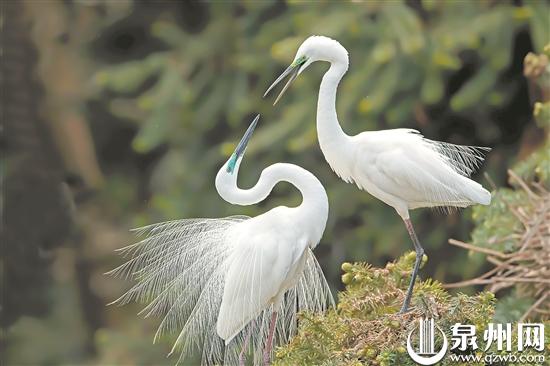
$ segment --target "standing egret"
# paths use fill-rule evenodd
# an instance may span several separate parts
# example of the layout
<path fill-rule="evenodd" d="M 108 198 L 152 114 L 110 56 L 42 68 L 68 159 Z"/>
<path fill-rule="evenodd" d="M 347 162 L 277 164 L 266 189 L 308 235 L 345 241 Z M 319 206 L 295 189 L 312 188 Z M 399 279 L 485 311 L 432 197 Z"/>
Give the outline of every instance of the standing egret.
<path fill-rule="evenodd" d="M 289 74 L 290 78 L 276 99 L 275 104 L 299 74 L 315 61 L 325 61 L 330 63 L 330 67 L 323 77 L 320 86 L 317 109 L 317 128 L 319 143 L 325 158 L 335 173 L 346 182 L 353 183 L 394 208 L 403 220 L 414 246 L 416 253 L 416 259 L 407 293 L 400 312 L 407 312 L 418 271 L 424 251 L 416 235 L 409 217 L 409 210 L 422 207 L 466 207 L 473 204 L 489 205 L 491 198 L 491 194 L 479 184 L 468 178 L 483 161 L 483 152 L 491 149 L 468 146 L 463 146 L 429 140 L 413 129 L 396 129 L 364 132 L 354 136 L 350 136 L 343 132 L 338 120 L 335 105 L 337 86 L 349 67 L 348 51 L 338 41 L 322 36 L 311 36 L 302 43 L 292 63 L 275 81 L 268 89 L 264 96 Z"/>
<path fill-rule="evenodd" d="M 137 229 L 138 235 L 147 235 L 142 241 L 121 249 L 122 253 L 132 258 L 109 273 L 134 278 L 138 283 L 113 303 L 124 304 L 133 301 L 149 303 L 139 314 L 162 315 L 163 319 L 155 336 L 155 340 L 164 332 L 180 332 L 171 352 L 181 348 L 179 363 L 194 345 L 202 349 L 202 364 L 244 364 L 246 355 L 252 346 L 254 353 L 254 364 L 269 363 L 273 343 L 280 344 L 287 342 L 296 330 L 296 312 L 302 310 L 323 311 L 333 302 L 329 287 L 312 252 L 322 238 L 328 215 L 328 199 L 324 188 L 317 178 L 307 170 L 293 164 L 277 163 L 264 169 L 256 185 L 249 189 L 240 189 L 237 185 L 238 171 L 248 142 L 259 119 L 259 114 L 248 129 L 233 154 L 217 173 L 215 184 L 218 192 L 223 199 L 235 205 L 251 205 L 264 201 L 278 182 L 289 182 L 301 192 L 303 200 L 299 206 L 292 208 L 281 206 L 255 217 L 236 216 L 218 219 L 185 219 L 156 224 Z"/>

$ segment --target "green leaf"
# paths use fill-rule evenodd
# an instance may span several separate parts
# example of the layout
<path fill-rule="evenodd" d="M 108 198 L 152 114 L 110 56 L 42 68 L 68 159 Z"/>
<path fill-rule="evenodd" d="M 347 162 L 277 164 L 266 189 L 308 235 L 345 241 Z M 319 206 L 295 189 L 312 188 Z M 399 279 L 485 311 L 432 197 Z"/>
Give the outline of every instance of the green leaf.
<path fill-rule="evenodd" d="M 535 50 L 540 54 L 543 50 L 545 45 L 550 42 L 550 20 L 548 3 L 544 1 L 534 0 L 528 0 L 524 3 L 531 9 L 532 17 L 529 18 L 529 24 L 531 29 Z"/>
<path fill-rule="evenodd" d="M 494 86 L 497 78 L 497 74 L 494 69 L 487 66 L 482 68 L 479 72 L 464 84 L 457 93 L 455 93 L 451 99 L 451 108 L 456 111 L 461 111 L 478 104 L 481 99 L 488 94 L 490 89 Z"/>
<path fill-rule="evenodd" d="M 440 71 L 434 68 L 429 68 L 426 77 L 423 82 L 420 94 L 423 102 L 427 104 L 433 104 L 441 100 L 443 96 L 444 90 L 444 81 Z"/>

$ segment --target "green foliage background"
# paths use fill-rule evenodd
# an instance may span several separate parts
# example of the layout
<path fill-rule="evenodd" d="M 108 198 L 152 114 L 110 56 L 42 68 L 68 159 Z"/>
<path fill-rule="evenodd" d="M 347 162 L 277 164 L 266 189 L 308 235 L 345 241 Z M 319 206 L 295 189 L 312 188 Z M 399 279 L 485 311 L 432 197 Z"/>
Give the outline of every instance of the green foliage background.
<path fill-rule="evenodd" d="M 338 90 L 337 107 L 341 123 L 348 135 L 367 130 L 404 127 L 419 129 L 427 138 L 461 144 L 493 147 L 481 171 L 488 172 L 498 186 L 506 185 L 506 168 L 528 156 L 540 144 L 542 131 L 532 120 L 532 95 L 522 74 L 522 59 L 528 51 L 540 52 L 550 39 L 549 3 L 542 1 L 422 1 L 310 2 L 265 0 L 240 2 L 156 2 L 134 1 L 60 2 L 67 25 L 70 49 L 85 71 L 68 108 L 78 110 L 88 124 L 104 180 L 77 202 L 77 237 L 69 243 L 65 263 L 58 254 L 48 300 L 54 310 L 45 319 L 21 318 L 3 339 L 11 345 L 7 361 L 31 364 L 86 362 L 102 364 L 172 363 L 164 358 L 171 342 L 150 346 L 156 319 L 136 320 L 137 307 L 102 308 L 127 286 L 100 275 L 118 263 L 112 250 L 131 241 L 126 229 L 154 222 L 187 217 L 220 217 L 235 214 L 256 215 L 276 206 L 299 204 L 299 194 L 287 185 L 279 185 L 267 202 L 251 207 L 234 207 L 221 200 L 212 185 L 217 171 L 229 155 L 256 112 L 263 116 L 243 162 L 240 184 L 245 188 L 254 184 L 264 166 L 281 161 L 295 163 L 313 172 L 325 184 L 331 204 L 327 230 L 316 253 L 331 285 L 340 290 L 340 264 L 344 261 L 366 261 L 379 267 L 412 248 L 405 229 L 394 210 L 339 179 L 331 172 L 318 147 L 314 122 L 318 85 L 327 65 L 316 63 L 298 78 L 286 96 L 273 108 L 273 97 L 261 98 L 266 88 L 292 60 L 299 44 L 310 35 L 319 34 L 337 38 L 350 52 L 350 68 Z M 413 213 L 413 220 L 430 260 L 420 275 L 448 283 L 477 275 L 486 266 L 483 258 L 446 244 L 449 238 L 470 240 L 472 209 L 461 210 L 447 216 L 426 209 Z M 54 342 L 32 355 L 24 350 L 54 332 L 62 332 L 61 339 L 72 338 L 70 343 Z M 99 306 L 84 307 L 79 274 L 84 276 L 87 289 Z M 79 258 L 86 258 L 88 274 L 80 273 Z M 46 45 L 37 45 L 37 58 L 44 57 Z M 488 182 L 479 175 L 474 178 L 488 188 Z"/>
<path fill-rule="evenodd" d="M 339 89 L 338 108 L 340 119 L 346 131 L 353 134 L 366 130 L 402 127 L 416 128 L 429 138 L 494 148 L 484 169 L 497 179 L 505 177 L 503 168 L 513 160 L 518 149 L 508 145 L 521 130 L 527 115 L 505 116 L 518 102 L 525 82 L 519 72 L 514 75 L 514 49 L 527 46 L 517 42 L 518 33 L 529 34 L 536 49 L 543 49 L 548 27 L 545 2 L 533 1 L 519 7 L 508 3 L 476 2 L 423 2 L 414 7 L 398 1 L 351 4 L 324 2 L 317 5 L 290 2 L 285 5 L 267 2 L 217 3 L 208 6 L 209 20 L 194 33 L 187 33 L 167 14 L 153 21 L 148 31 L 168 49 L 149 54 L 141 59 L 101 68 L 93 79 L 101 90 L 116 93 L 106 101 L 111 114 L 135 124 L 137 132 L 131 143 L 135 152 L 145 154 L 162 146 L 165 151 L 154 165 L 149 184 L 151 196 L 143 216 L 137 217 L 135 225 L 168 218 L 198 216 L 222 216 L 235 213 L 255 215 L 273 206 L 298 202 L 295 192 L 285 187 L 278 189 L 279 194 L 265 205 L 247 208 L 231 207 L 218 198 L 212 184 L 216 171 L 231 152 L 255 112 L 262 113 L 261 124 L 248 150 L 241 181 L 243 186 L 253 185 L 263 167 L 278 161 L 289 161 L 310 169 L 327 187 L 331 204 L 330 218 L 321 250 L 329 253 L 331 264 L 322 257 L 330 276 L 335 278 L 338 259 L 369 259 L 378 264 L 401 253 L 409 245 L 407 236 L 393 210 L 352 186 L 342 184 L 326 165 L 317 145 L 314 121 L 318 86 L 326 65 L 316 64 L 297 80 L 291 92 L 274 110 L 271 106 L 272 98 L 261 99 L 266 87 L 292 59 L 300 43 L 311 34 L 322 34 L 338 39 L 350 51 L 351 67 Z M 446 218 L 427 210 L 414 216 L 429 252 L 442 254 L 449 250 L 445 241 L 451 235 L 466 238 L 468 226 L 461 216 L 469 217 L 469 211 Z M 437 267 L 439 277 L 472 275 L 476 266 L 468 273 L 459 261 Z M 122 177 L 115 184 L 125 184 L 124 190 L 131 190 L 133 177 Z"/>

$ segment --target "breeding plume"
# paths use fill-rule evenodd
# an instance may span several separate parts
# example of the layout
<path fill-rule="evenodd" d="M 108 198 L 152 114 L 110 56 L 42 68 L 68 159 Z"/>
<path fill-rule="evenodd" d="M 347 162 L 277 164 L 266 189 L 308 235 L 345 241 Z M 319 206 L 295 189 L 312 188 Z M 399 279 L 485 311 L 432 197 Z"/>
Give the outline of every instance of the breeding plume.
<path fill-rule="evenodd" d="M 149 303 L 140 313 L 146 316 L 157 315 L 164 316 L 154 339 L 167 331 L 179 334 L 171 352 L 180 350 L 179 363 L 195 346 L 202 351 L 202 364 L 244 365 L 246 354 L 253 352 L 254 365 L 270 363 L 272 344 L 285 344 L 296 331 L 296 313 L 301 310 L 324 311 L 333 301 L 323 274 L 312 252 L 322 238 L 328 215 L 328 200 L 324 188 L 315 176 L 301 167 L 291 164 L 277 163 L 264 169 L 256 185 L 249 189 L 240 189 L 237 185 L 238 171 L 248 142 L 258 121 L 258 115 L 248 129 L 232 155 L 216 175 L 216 188 L 222 198 L 235 205 L 251 205 L 264 201 L 278 182 L 289 182 L 299 190 L 303 199 L 300 205 L 292 208 L 281 206 L 255 217 L 237 216 L 218 219 L 191 219 L 166 222 L 137 229 L 137 233 L 146 237 L 137 243 L 121 249 L 121 253 L 132 258 L 110 273 L 130 277 L 138 282 L 114 303 L 123 304 L 134 301 Z"/>
<path fill-rule="evenodd" d="M 276 99 L 275 104 L 296 77 L 312 63 L 316 61 L 325 61 L 330 63 L 330 67 L 323 77 L 320 86 L 317 109 L 317 128 L 319 143 L 326 160 L 339 177 L 349 183 L 354 183 L 359 187 L 394 208 L 403 220 L 413 243 L 416 253 L 416 259 L 408 291 L 401 309 L 402 313 L 407 311 L 418 271 L 424 251 L 416 235 L 409 217 L 409 210 L 422 207 L 464 207 L 475 204 L 489 205 L 491 198 L 491 194 L 479 184 L 468 178 L 483 161 L 483 152 L 491 150 L 487 148 L 463 146 L 429 140 L 413 129 L 396 129 L 364 132 L 354 136 L 347 135 L 342 129 L 338 120 L 335 105 L 337 86 L 349 67 L 348 52 L 338 41 L 322 36 L 312 36 L 305 40 L 299 48 L 293 62 L 275 81 L 269 88 L 264 96 L 276 85 L 290 74 L 290 78 Z"/>

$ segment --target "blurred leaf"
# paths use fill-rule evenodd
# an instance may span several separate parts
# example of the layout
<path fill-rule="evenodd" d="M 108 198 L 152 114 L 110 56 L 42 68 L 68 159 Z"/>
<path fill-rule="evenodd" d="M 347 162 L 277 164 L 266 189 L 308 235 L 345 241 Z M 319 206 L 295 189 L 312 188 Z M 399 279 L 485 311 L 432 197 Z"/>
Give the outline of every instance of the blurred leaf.
<path fill-rule="evenodd" d="M 131 92 L 137 89 L 145 80 L 158 72 L 164 64 L 164 56 L 153 54 L 143 61 L 132 61 L 122 65 L 113 66 L 105 69 L 95 74 L 94 79 L 95 83 L 100 86 L 113 91 L 123 93 Z"/>
<path fill-rule="evenodd" d="M 444 81 L 441 74 L 438 70 L 434 68 L 430 68 L 422 85 L 421 92 L 421 98 L 424 103 L 429 104 L 433 104 L 437 102 L 442 98 L 444 91 Z"/>
<path fill-rule="evenodd" d="M 490 67 L 484 67 L 473 77 L 465 83 L 455 95 L 451 99 L 451 108 L 456 111 L 461 111 L 479 103 L 479 102 L 484 96 L 488 94 L 489 90 L 493 87 L 495 82 L 496 82 L 497 76 L 496 72 Z"/>
<path fill-rule="evenodd" d="M 535 50 L 538 52 L 542 52 L 544 46 L 550 42 L 550 18 L 548 15 L 549 10 L 547 2 L 535 0 L 527 0 L 526 3 L 532 15 L 529 19 L 529 23 L 532 31 L 532 37 L 534 42 Z"/>

